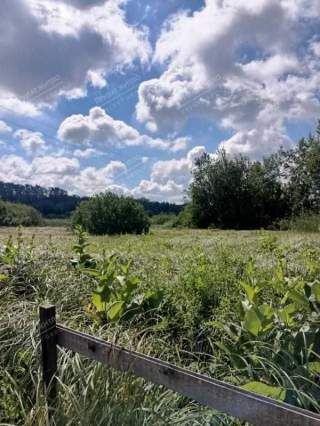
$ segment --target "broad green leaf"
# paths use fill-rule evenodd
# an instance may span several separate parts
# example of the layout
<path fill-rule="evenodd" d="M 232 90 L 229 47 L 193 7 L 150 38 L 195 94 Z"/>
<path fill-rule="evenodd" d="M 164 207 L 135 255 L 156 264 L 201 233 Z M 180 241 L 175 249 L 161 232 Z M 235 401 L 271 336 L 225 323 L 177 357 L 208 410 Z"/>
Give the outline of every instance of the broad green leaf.
<path fill-rule="evenodd" d="M 302 307 L 309 308 L 309 303 L 308 301 L 302 294 L 295 290 L 290 290 L 288 294 L 288 297 L 297 305 Z"/>
<path fill-rule="evenodd" d="M 111 321 L 115 320 L 119 318 L 123 312 L 124 301 L 117 301 L 113 303 L 110 306 L 107 311 L 108 317 Z"/>
<path fill-rule="evenodd" d="M 311 290 L 312 290 L 312 294 L 314 295 L 315 299 L 319 304 L 320 302 L 320 282 L 317 282 L 313 283 Z"/>
<path fill-rule="evenodd" d="M 308 362 L 310 363 L 306 364 L 307 367 L 313 374 L 320 375 L 320 362 L 318 361 L 314 361 L 312 362 Z"/>
<path fill-rule="evenodd" d="M 246 390 L 252 392 L 271 398 L 276 399 L 282 401 L 284 401 L 286 397 L 286 391 L 284 388 L 280 387 L 272 386 L 259 382 L 253 381 L 241 386 L 241 388 Z"/>
<path fill-rule="evenodd" d="M 8 280 L 9 277 L 8 276 L 4 274 L 0 274 L 0 282 L 3 281 L 1 282 Z"/>
<path fill-rule="evenodd" d="M 242 281 L 241 285 L 244 289 L 246 292 L 248 300 L 252 303 L 253 303 L 256 295 L 257 295 L 258 291 L 253 287 L 243 282 Z"/>
<path fill-rule="evenodd" d="M 297 310 L 295 304 L 293 303 L 286 306 L 278 311 L 279 319 L 280 317 L 281 321 L 287 325 L 292 325 L 293 323 L 293 321 L 292 314 L 296 313 Z"/>
<path fill-rule="evenodd" d="M 106 310 L 106 302 L 102 300 L 101 294 L 97 293 L 94 292 L 92 296 L 92 302 L 95 307 L 96 308 L 98 312 L 102 312 Z"/>
<path fill-rule="evenodd" d="M 252 335 L 257 336 L 262 329 L 262 325 L 258 315 L 254 308 L 251 308 L 250 310 L 246 312 L 243 325 L 246 330 L 252 334 Z"/>
<path fill-rule="evenodd" d="M 265 303 L 260 306 L 259 305 L 259 310 L 262 316 L 266 318 L 266 319 L 270 319 L 274 313 L 274 309 L 269 305 Z"/>

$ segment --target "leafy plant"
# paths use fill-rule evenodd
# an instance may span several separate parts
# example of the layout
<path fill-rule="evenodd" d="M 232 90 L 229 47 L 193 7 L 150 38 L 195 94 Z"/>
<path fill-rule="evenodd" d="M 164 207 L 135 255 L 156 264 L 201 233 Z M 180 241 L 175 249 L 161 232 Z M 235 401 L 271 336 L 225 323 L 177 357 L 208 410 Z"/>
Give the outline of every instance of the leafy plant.
<path fill-rule="evenodd" d="M 88 235 L 80 225 L 76 225 L 74 229 L 77 238 L 77 242 L 71 247 L 73 251 L 77 256 L 71 259 L 71 264 L 75 267 L 85 268 L 94 267 L 96 263 L 94 259 L 86 250 L 90 244 L 88 241 Z"/>

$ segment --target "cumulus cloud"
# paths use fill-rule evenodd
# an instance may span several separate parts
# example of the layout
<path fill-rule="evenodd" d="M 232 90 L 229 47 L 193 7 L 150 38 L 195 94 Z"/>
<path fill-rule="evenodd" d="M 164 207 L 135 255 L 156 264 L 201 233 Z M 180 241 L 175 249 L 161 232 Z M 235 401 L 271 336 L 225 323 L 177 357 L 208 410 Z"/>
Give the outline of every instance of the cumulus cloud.
<path fill-rule="evenodd" d="M 12 128 L 5 122 L 1 120 L 0 121 L 0 133 L 10 133 L 12 132 Z"/>
<path fill-rule="evenodd" d="M 319 95 L 320 69 L 318 40 L 320 31 L 311 40 L 307 30 L 311 27 L 319 28 L 319 0 L 238 0 L 206 0 L 204 7 L 192 13 L 179 13 L 168 20 L 156 45 L 154 60 L 167 67 L 160 77 L 140 83 L 139 100 L 136 108 L 137 118 L 152 131 L 171 128 L 179 129 L 190 116 L 203 116 L 226 128 L 233 130 L 236 136 L 223 145 L 233 151 L 244 149 L 247 155 L 265 154 L 274 150 L 273 141 L 288 143 L 284 123 L 289 120 L 308 120 L 316 118 L 320 109 Z M 255 128 L 263 132 L 261 139 L 253 136 Z M 269 133 L 273 137 L 268 144 L 265 139 Z M 302 51 L 301 42 L 306 46 Z"/>
<path fill-rule="evenodd" d="M 180 159 L 174 159 L 163 161 L 159 161 L 154 164 L 152 168 L 151 175 L 151 179 L 155 182 L 162 183 L 162 184 L 169 180 L 175 181 L 177 183 L 187 185 L 190 181 L 191 177 L 191 173 L 194 166 L 196 160 L 204 154 L 205 150 L 205 146 L 197 146 L 188 152 L 187 156 Z"/>
<path fill-rule="evenodd" d="M 189 138 L 184 137 L 180 137 L 176 139 L 169 139 L 153 138 L 147 135 L 142 135 L 135 129 L 124 122 L 119 120 L 115 120 L 100 107 L 95 107 L 90 109 L 88 116 L 77 114 L 67 117 L 60 125 L 57 134 L 58 138 L 63 141 L 78 145 L 100 145 L 105 147 L 112 146 L 120 147 L 127 146 L 149 146 L 150 148 L 165 149 L 169 149 L 175 152 L 184 149 L 189 141 Z"/>
<path fill-rule="evenodd" d="M 153 164 L 150 180 L 143 179 L 132 191 L 133 196 L 138 197 L 146 197 L 152 200 L 158 201 L 162 201 L 166 200 L 177 203 L 182 203 L 184 200 L 186 190 L 192 178 L 192 172 L 196 159 L 202 156 L 205 151 L 205 146 L 196 146 L 187 153 L 186 157 L 179 159 L 173 159 L 165 161 L 159 161 Z"/>
<path fill-rule="evenodd" d="M 134 188 L 130 193 L 136 198 L 146 197 L 151 200 L 156 201 L 164 201 L 164 200 L 175 203 L 182 203 L 183 194 L 185 189 L 183 185 L 176 184 L 174 181 L 170 180 L 164 184 L 160 184 L 156 182 L 147 180 L 142 180 L 137 187 Z"/>
<path fill-rule="evenodd" d="M 46 145 L 41 132 L 35 132 L 25 129 L 19 129 L 14 133 L 14 137 L 18 139 L 19 140 L 21 145 L 24 150 L 31 154 L 35 154 L 36 152 L 43 151 Z"/>
<path fill-rule="evenodd" d="M 31 166 L 32 172 L 36 175 L 49 175 L 51 174 L 64 176 L 65 175 L 75 175 L 78 171 L 80 167 L 78 159 L 69 158 L 65 157 L 41 156 L 43 157 L 36 157 L 32 162 Z"/>
<path fill-rule="evenodd" d="M 119 193 L 121 187 L 124 193 L 129 193 L 129 190 L 114 183 L 114 179 L 118 173 L 125 173 L 127 169 L 125 164 L 119 161 L 112 161 L 100 168 L 92 167 L 87 167 L 81 170 L 80 165 L 78 160 L 74 158 L 49 156 L 43 156 L 35 157 L 30 163 L 18 155 L 5 155 L 0 158 L 1 165 L 0 174 L 0 181 L 11 182 L 25 184 L 41 185 L 46 187 L 59 186 L 73 193 L 84 195 L 91 195 L 98 192 L 105 191 L 112 188 Z"/>
<path fill-rule="evenodd" d="M 220 147 L 225 149 L 228 154 L 232 156 L 236 156 L 241 154 L 256 159 L 262 158 L 266 152 L 269 153 L 277 152 L 281 148 L 288 149 L 293 147 L 293 141 L 285 134 L 283 129 L 275 127 L 269 127 L 265 128 L 259 128 L 246 131 L 238 131 L 230 138 L 221 143 Z"/>
<path fill-rule="evenodd" d="M 94 149 L 92 148 L 88 148 L 83 150 L 79 149 L 74 150 L 73 154 L 75 157 L 87 159 L 95 155 L 98 152 Z"/>
<path fill-rule="evenodd" d="M 106 73 L 116 68 L 120 70 L 131 65 L 135 59 L 145 63 L 150 54 L 150 48 L 145 31 L 128 25 L 122 6 L 123 1 L 115 0 L 86 2 L 79 0 L 62 1 L 46 0 L 1 0 L 0 5 L 0 18 L 1 38 L 0 63 L 6 64 L 0 68 L 0 107 L 28 115 L 36 115 L 39 111 L 39 106 L 44 103 L 51 103 L 61 94 L 69 95 L 85 93 L 83 89 L 88 81 L 96 87 L 103 87 L 105 83 L 101 69 Z M 86 7 L 90 7 L 89 13 Z"/>

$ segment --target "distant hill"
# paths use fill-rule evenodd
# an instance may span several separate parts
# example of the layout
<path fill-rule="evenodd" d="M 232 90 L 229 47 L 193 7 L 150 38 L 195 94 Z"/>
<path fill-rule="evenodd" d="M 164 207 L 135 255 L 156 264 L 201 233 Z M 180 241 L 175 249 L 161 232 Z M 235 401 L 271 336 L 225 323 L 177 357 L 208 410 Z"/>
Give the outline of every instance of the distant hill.
<path fill-rule="evenodd" d="M 32 206 L 41 212 L 44 217 L 68 217 L 81 201 L 87 198 L 74 195 L 69 195 L 67 191 L 56 187 L 52 188 L 46 188 L 39 186 L 28 185 L 0 182 L 0 199 L 11 202 L 20 203 Z M 173 204 L 165 202 L 154 202 L 147 199 L 139 199 L 138 201 L 142 204 L 147 212 L 151 216 L 162 213 L 173 213 L 177 214 L 182 210 L 183 206 Z"/>

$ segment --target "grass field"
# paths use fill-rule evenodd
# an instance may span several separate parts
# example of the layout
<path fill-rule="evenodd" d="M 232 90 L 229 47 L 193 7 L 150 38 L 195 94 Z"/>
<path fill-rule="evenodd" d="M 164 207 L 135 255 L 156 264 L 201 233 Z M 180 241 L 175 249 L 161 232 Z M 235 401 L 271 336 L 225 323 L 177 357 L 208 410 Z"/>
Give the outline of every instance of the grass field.
<path fill-rule="evenodd" d="M 0 289 L 1 304 L 0 321 L 0 424 L 42 425 L 47 423 L 39 369 L 39 344 L 37 335 L 38 307 L 40 303 L 49 302 L 56 305 L 59 322 L 119 344 L 241 386 L 258 382 L 267 385 L 271 395 L 293 404 L 319 412 L 319 370 L 318 347 L 320 264 L 320 234 L 288 232 L 171 230 L 153 229 L 149 235 L 137 236 L 90 237 L 88 250 L 98 261 L 116 251 L 122 262 L 131 261 L 130 273 L 141 280 L 133 297 L 140 298 L 152 290 L 162 297 L 156 307 L 141 311 L 130 317 L 109 322 L 98 316 L 92 303 L 92 294 L 98 283 L 83 270 L 72 266 L 69 260 L 75 256 L 72 249 L 76 237 L 70 231 L 56 226 L 18 230 L 0 228 L 0 245 L 2 249 L 0 273 L 4 277 Z M 162 388 L 61 351 L 59 359 L 59 399 L 52 423 L 59 425 L 199 425 L 238 424 L 235 420 L 198 405 Z M 4 251 L 10 234 L 14 238 L 9 253 Z"/>

